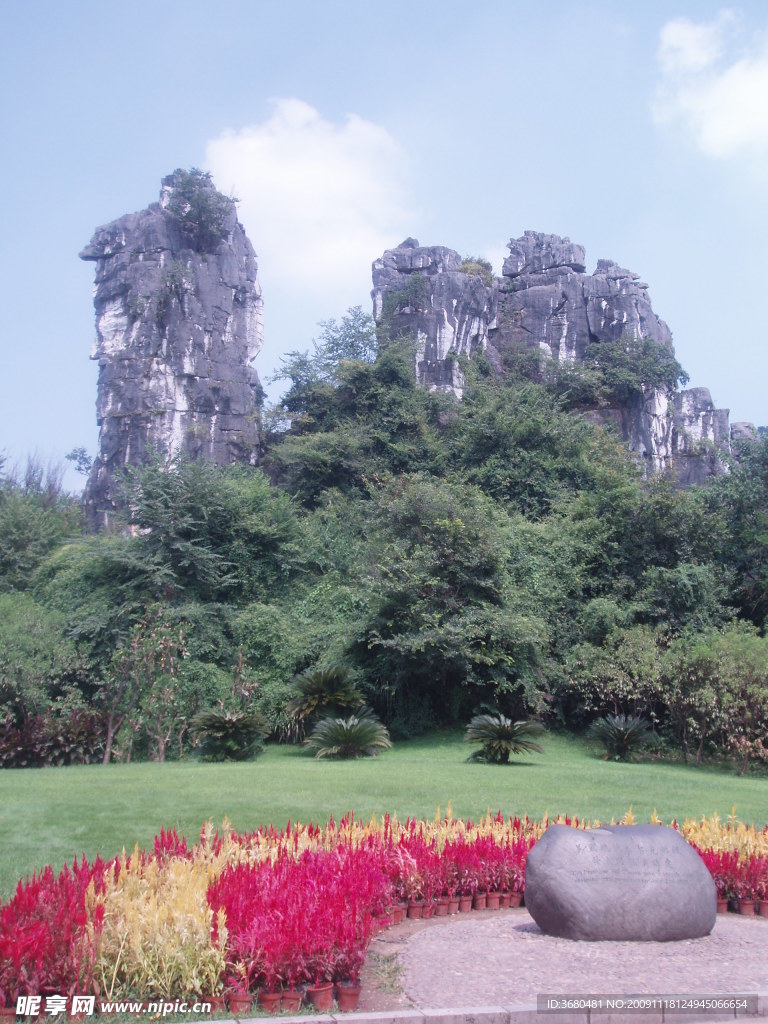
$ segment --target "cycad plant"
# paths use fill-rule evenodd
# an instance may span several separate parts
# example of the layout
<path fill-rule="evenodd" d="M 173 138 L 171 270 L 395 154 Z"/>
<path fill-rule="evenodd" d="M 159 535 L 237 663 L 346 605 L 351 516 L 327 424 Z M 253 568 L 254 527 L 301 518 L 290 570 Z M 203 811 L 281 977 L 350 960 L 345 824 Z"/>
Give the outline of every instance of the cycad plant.
<path fill-rule="evenodd" d="M 194 716 L 190 723 L 190 727 L 199 744 L 201 755 L 206 760 L 219 762 L 232 760 L 238 761 L 251 759 L 264 751 L 262 741 L 268 730 L 265 719 L 258 712 L 240 710 L 206 709 Z"/>
<path fill-rule="evenodd" d="M 652 739 L 652 731 L 648 723 L 638 716 L 621 714 L 607 715 L 593 723 L 588 733 L 589 738 L 599 740 L 604 746 L 606 751 L 605 760 L 629 761 L 633 753 L 647 747 Z"/>
<path fill-rule="evenodd" d="M 514 721 L 501 714 L 482 714 L 474 717 L 469 724 L 465 737 L 466 742 L 482 744 L 481 748 L 469 756 L 468 761 L 508 765 L 510 754 L 534 752 L 543 753 L 543 748 L 531 738 L 540 735 L 544 730 L 539 723 L 531 721 Z"/>
<path fill-rule="evenodd" d="M 345 718 L 328 717 L 319 722 L 312 733 L 304 742 L 305 746 L 315 751 L 315 758 L 356 758 L 375 755 L 381 750 L 392 746 L 387 729 L 368 708 L 364 708 Z"/>
<path fill-rule="evenodd" d="M 351 680 L 347 669 L 340 666 L 308 671 L 296 677 L 294 681 L 294 696 L 288 704 L 286 709 L 291 725 L 289 732 L 299 739 L 311 722 L 326 716 L 334 717 L 359 707 L 363 704 L 363 697 Z"/>

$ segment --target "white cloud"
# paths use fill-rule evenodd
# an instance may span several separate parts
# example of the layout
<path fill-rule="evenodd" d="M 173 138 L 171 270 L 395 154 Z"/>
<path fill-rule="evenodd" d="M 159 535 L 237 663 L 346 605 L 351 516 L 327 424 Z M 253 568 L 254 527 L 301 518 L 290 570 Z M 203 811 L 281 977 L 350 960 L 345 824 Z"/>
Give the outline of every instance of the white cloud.
<path fill-rule="evenodd" d="M 326 120 L 312 106 L 298 99 L 276 99 L 273 114 L 266 121 L 234 131 L 229 130 L 206 145 L 206 165 L 222 192 L 231 189 L 240 199 L 239 215 L 258 254 L 262 284 L 280 288 L 291 287 L 307 297 L 322 296 L 338 304 L 357 302 L 370 290 L 370 264 L 385 248 L 393 246 L 412 231 L 406 206 L 408 170 L 404 152 L 386 129 L 351 113 L 340 124 Z"/>
<path fill-rule="evenodd" d="M 768 41 L 764 33 L 745 45 L 737 34 L 738 22 L 732 11 L 723 11 L 714 22 L 698 24 L 681 17 L 665 24 L 661 31 L 658 58 L 661 76 L 653 108 L 655 123 L 681 128 L 704 154 L 717 159 L 737 159 L 756 164 L 768 154 Z"/>
<path fill-rule="evenodd" d="M 685 18 L 677 18 L 665 24 L 660 33 L 659 60 L 663 73 L 670 75 L 701 72 L 719 58 L 723 50 L 725 34 L 734 22 L 733 11 L 722 11 L 715 22 L 707 24 L 696 24 Z"/>

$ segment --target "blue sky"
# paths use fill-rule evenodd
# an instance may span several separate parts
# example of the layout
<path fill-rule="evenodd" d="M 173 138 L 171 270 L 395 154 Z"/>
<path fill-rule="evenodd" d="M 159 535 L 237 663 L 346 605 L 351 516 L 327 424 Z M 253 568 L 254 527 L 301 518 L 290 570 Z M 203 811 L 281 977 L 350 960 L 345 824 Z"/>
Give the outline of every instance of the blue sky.
<path fill-rule="evenodd" d="M 178 166 L 210 169 L 219 188 L 240 197 L 240 216 L 257 251 L 265 303 L 265 345 L 255 364 L 263 379 L 273 371 L 283 351 L 308 347 L 320 320 L 341 316 L 350 304 L 369 308 L 370 262 L 408 235 L 501 262 L 507 241 L 531 229 L 565 235 L 586 247 L 589 272 L 600 258 L 614 259 L 648 281 L 655 310 L 671 325 L 677 353 L 695 386 L 708 386 L 717 405 L 730 408 L 732 419 L 768 423 L 768 349 L 762 307 L 768 256 L 768 10 L 762 0 L 738 3 L 550 0 L 547 5 L 490 0 L 484 3 L 324 2 L 132 0 L 130 4 L 4 0 L 0 68 L 3 222 L 0 234 L 0 451 L 21 462 L 29 451 L 56 462 L 75 445 L 96 452 L 96 365 L 88 359 L 95 331 L 91 300 L 93 268 L 76 257 L 97 226 L 157 200 L 160 178 Z"/>

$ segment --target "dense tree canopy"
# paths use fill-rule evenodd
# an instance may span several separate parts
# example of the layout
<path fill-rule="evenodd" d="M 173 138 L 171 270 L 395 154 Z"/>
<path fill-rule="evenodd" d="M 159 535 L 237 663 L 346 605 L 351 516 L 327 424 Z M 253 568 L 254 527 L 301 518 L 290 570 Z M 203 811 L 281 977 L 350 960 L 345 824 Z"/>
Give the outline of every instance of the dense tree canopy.
<path fill-rule="evenodd" d="M 734 757 L 741 771 L 766 759 L 766 616 L 768 612 L 768 439 L 743 446 L 729 471 L 707 489 L 679 490 L 672 478 L 647 479 L 616 439 L 578 413 L 584 407 L 674 386 L 683 374 L 667 349 L 605 344 L 576 372 L 513 359 L 499 375 L 479 356 L 464 367 L 464 398 L 416 386 L 413 343 L 379 328 L 357 307 L 339 321 L 326 321 L 311 351 L 288 354 L 278 375 L 288 384 L 284 399 L 265 413 L 261 467 L 220 467 L 160 453 L 125 476 L 126 523 L 110 535 L 82 536 L 77 505 L 37 476 L 5 478 L 0 486 L 0 724 L 17 745 L 29 715 L 43 715 L 67 728 L 73 708 L 101 715 L 102 747 L 90 742 L 82 760 L 104 748 L 108 757 L 181 757 L 195 747 L 193 721 L 240 722 L 259 714 L 274 738 L 298 739 L 295 711 L 298 678 L 341 678 L 379 714 L 395 739 L 441 724 L 465 724 L 476 715 L 542 720 L 580 731 L 605 714 L 641 717 L 668 746 L 698 760 L 712 753 Z"/>

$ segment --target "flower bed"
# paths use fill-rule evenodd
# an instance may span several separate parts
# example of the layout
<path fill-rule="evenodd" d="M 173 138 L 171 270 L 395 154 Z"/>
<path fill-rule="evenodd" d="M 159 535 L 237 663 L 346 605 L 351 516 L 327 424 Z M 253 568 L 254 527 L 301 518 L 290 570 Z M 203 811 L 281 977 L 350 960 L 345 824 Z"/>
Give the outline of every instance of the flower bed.
<path fill-rule="evenodd" d="M 382 923 L 389 923 L 391 905 L 424 901 L 425 907 L 491 892 L 523 893 L 527 853 L 551 822 L 489 816 L 479 824 L 446 817 L 429 822 L 388 818 L 361 824 L 350 815 L 337 824 L 288 826 L 281 832 L 270 826 L 242 836 L 225 827 L 220 834 L 208 825 L 192 848 L 174 831 L 157 836 L 152 852 L 137 849 L 110 862 L 83 860 L 55 875 L 51 867 L 19 884 L 14 898 L 0 907 L 0 1005 L 14 1006 L 18 996 L 92 994 L 110 999 L 183 999 L 297 989 L 327 983 L 345 984 L 357 980 L 371 937 Z M 768 890 L 768 831 L 713 818 L 674 826 L 697 848 L 714 878 L 719 894 L 764 899 Z M 582 829 L 590 824 L 560 817 L 558 822 Z"/>

